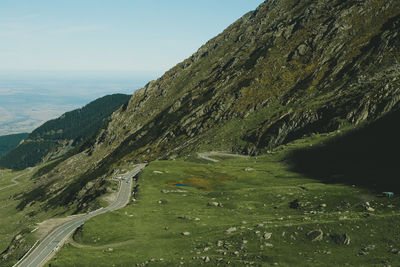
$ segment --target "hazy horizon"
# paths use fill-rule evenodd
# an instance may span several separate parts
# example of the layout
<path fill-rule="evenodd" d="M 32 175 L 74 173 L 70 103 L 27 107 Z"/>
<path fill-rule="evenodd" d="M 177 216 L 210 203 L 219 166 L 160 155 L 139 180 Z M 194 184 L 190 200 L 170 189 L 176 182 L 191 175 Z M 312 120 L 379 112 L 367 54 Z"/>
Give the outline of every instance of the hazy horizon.
<path fill-rule="evenodd" d="M 24 132 L 29 132 L 46 121 L 57 117 L 68 111 L 78 108 L 106 94 L 119 93 L 131 94 L 151 80 L 159 77 L 166 71 L 194 53 L 204 44 L 246 13 L 256 8 L 263 0 L 225 0 L 185 1 L 181 0 L 161 1 L 157 0 L 141 1 L 135 0 L 129 1 L 123 0 L 109 1 L 97 0 L 56 2 L 48 0 L 24 1 L 2 0 L 0 12 L 0 36 L 3 40 L 0 44 L 0 83 L 0 135 Z"/>
<path fill-rule="evenodd" d="M 17 133 L 30 132 L 48 120 L 56 118 L 60 116 L 64 113 L 81 107 L 98 98 L 110 94 L 121 93 L 130 95 L 136 90 L 142 87 L 149 81 L 158 77 L 159 73 L 152 73 L 112 72 L 108 73 L 106 72 L 68 72 L 64 73 L 60 72 L 0 72 L 0 136 Z"/>

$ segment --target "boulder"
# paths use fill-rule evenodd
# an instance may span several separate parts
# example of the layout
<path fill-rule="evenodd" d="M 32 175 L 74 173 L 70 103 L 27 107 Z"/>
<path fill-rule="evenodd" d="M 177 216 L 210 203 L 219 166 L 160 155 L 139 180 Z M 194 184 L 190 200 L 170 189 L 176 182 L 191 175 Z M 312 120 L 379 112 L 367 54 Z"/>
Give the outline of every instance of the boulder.
<path fill-rule="evenodd" d="M 208 202 L 207 205 L 209 206 L 222 207 L 224 206 L 220 203 L 216 202 Z"/>
<path fill-rule="evenodd" d="M 265 232 L 263 236 L 263 238 L 267 240 L 271 238 L 272 234 L 273 233 L 269 233 Z"/>
<path fill-rule="evenodd" d="M 311 231 L 306 234 L 309 239 L 311 239 L 312 242 L 319 241 L 321 241 L 323 238 L 323 231 L 319 229 L 320 230 L 315 230 Z"/>
<path fill-rule="evenodd" d="M 369 245 L 365 247 L 364 247 L 361 249 L 362 251 L 367 252 L 374 250 L 376 247 L 375 245 Z"/>
<path fill-rule="evenodd" d="M 398 254 L 400 254 L 400 249 L 393 248 L 390 252 L 397 255 Z"/>
<path fill-rule="evenodd" d="M 347 234 L 331 234 L 330 236 L 333 241 L 338 244 L 343 245 L 349 245 L 351 240 L 349 235 Z"/>
<path fill-rule="evenodd" d="M 297 48 L 297 52 L 299 56 L 304 56 L 307 52 L 309 49 L 309 48 L 306 44 L 302 44 Z"/>
<path fill-rule="evenodd" d="M 232 233 L 238 230 L 237 229 L 236 227 L 231 227 L 225 231 L 225 235 L 226 233 L 227 235 Z"/>

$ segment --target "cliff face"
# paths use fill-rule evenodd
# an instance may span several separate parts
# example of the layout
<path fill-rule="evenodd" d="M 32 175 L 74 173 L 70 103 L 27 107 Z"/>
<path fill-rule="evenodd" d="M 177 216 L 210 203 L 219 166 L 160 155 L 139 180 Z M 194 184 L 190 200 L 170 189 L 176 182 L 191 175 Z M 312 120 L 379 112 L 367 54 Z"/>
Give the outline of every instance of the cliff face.
<path fill-rule="evenodd" d="M 400 2 L 387 0 L 346 1 L 332 0 L 271 0 L 264 3 L 256 10 L 247 14 L 199 49 L 197 53 L 174 67 L 157 80 L 151 82 L 142 89 L 135 92 L 129 102 L 113 114 L 110 124 L 91 142 L 86 144 L 82 152 L 61 163 L 51 171 L 40 178 L 41 186 L 57 181 L 55 189 L 44 192 L 57 203 L 79 203 L 95 198 L 101 191 L 104 174 L 109 173 L 116 164 L 127 161 L 141 161 L 182 156 L 194 151 L 207 150 L 228 150 L 250 154 L 257 154 L 307 134 L 332 131 L 347 125 L 372 121 L 400 107 L 400 37 L 398 33 L 400 26 Z"/>
<path fill-rule="evenodd" d="M 253 153 L 269 147 L 273 147 L 310 132 L 334 130 L 347 123 L 357 124 L 364 121 L 373 120 L 395 108 L 399 100 L 399 39 L 397 31 L 399 27 L 400 3 L 392 1 L 302 1 L 267 1 L 255 11 L 246 15 L 217 37 L 200 48 L 198 52 L 166 73 L 162 78 L 149 84 L 143 89 L 135 93 L 125 110 L 114 114 L 114 121 L 110 124 L 106 140 L 110 143 L 122 144 L 115 153 L 122 156 L 132 153 L 149 159 L 179 151 L 196 143 L 209 142 L 216 146 L 220 141 L 210 139 L 207 133 L 211 131 L 221 140 L 232 140 L 224 143 L 222 148 Z M 227 125 L 233 120 L 242 122 L 241 128 L 231 131 Z"/>

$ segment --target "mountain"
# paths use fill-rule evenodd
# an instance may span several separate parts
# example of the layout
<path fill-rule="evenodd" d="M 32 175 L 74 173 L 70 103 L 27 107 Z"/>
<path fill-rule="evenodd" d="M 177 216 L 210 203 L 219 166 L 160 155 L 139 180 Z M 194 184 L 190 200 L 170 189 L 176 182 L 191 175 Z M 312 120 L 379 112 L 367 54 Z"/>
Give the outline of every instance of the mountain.
<path fill-rule="evenodd" d="M 17 147 L 20 143 L 22 141 L 28 137 L 30 135 L 27 133 L 22 133 L 20 134 L 14 134 L 2 136 L 0 136 L 0 158 L 5 154 L 11 150 Z"/>
<path fill-rule="evenodd" d="M 193 55 L 165 73 L 162 77 L 134 93 L 129 102 L 113 113 L 107 126 L 85 145 L 81 152 L 41 173 L 39 186 L 23 196 L 20 208 L 37 199 L 46 199 L 48 207 L 72 205 L 77 211 L 88 208 L 90 203 L 105 191 L 105 179 L 115 167 L 126 163 L 185 157 L 197 151 L 221 150 L 253 155 L 265 153 L 278 146 L 308 135 L 342 130 L 367 124 L 398 110 L 400 106 L 400 54 L 400 38 L 398 31 L 400 24 L 400 2 L 385 0 L 358 1 L 270 0 L 263 3 L 255 11 L 248 13 L 202 47 Z"/>
<path fill-rule="evenodd" d="M 91 120 L 81 117 L 85 122 L 79 128 L 73 119 L 61 130 L 52 124 L 31 134 L 35 149 L 25 148 L 32 155 L 48 143 L 56 142 L 58 148 L 42 153 L 44 164 L 17 174 L 3 170 L 3 183 L 10 191 L 2 189 L 4 228 L 1 233 L 3 251 L 0 255 L 2 265 L 11 266 L 27 252 L 40 237 L 37 222 L 50 218 L 91 211 L 106 206 L 116 195 L 118 183 L 112 179 L 131 169 L 134 163 L 152 161 L 134 182 L 133 199 L 124 210 L 110 212 L 91 219 L 75 231 L 69 246 L 65 246 L 49 264 L 59 266 L 78 264 L 90 266 L 101 261 L 101 265 L 143 265 L 151 264 L 196 266 L 206 263 L 213 265 L 228 265 L 339 266 L 398 265 L 399 199 L 398 165 L 400 104 L 400 34 L 400 2 L 387 0 L 320 0 L 269 0 L 231 25 L 226 30 L 203 46 L 192 56 L 133 94 L 129 101 L 119 107 L 90 134 L 78 134 Z M 213 162 L 197 158 L 197 152 L 240 152 L 244 157 L 226 157 L 227 153 L 208 153 L 221 161 Z"/>
<path fill-rule="evenodd" d="M 129 96 L 122 94 L 115 94 L 102 97 L 90 103 L 82 108 L 64 114 L 58 118 L 47 122 L 35 130 L 28 136 L 24 142 L 0 159 L 0 166 L 7 168 L 19 170 L 34 166 L 42 161 L 46 161 L 61 157 L 90 138 L 99 131 L 100 128 L 105 127 L 108 117 L 117 109 L 129 100 Z"/>

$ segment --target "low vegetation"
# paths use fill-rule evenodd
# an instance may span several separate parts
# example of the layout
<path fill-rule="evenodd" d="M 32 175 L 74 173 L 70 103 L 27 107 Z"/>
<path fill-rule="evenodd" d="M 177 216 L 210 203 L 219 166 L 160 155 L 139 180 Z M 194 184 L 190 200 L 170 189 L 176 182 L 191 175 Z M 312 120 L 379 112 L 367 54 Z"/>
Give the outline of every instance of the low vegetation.
<path fill-rule="evenodd" d="M 25 205 L 23 210 L 19 207 L 27 199 L 23 197 L 37 182 L 34 175 L 37 169 L 46 168 L 46 165 L 42 165 L 34 169 L 27 169 L 23 171 L 0 170 L 0 216 L 1 220 L 0 235 L 0 266 L 13 266 L 32 246 L 36 241 L 42 238 L 59 223 L 66 221 L 66 217 L 73 214 L 73 209 L 65 206 L 57 206 L 50 209 L 46 207 L 46 198 L 39 201 L 31 201 Z M 118 190 L 117 182 L 109 180 L 107 182 L 107 191 L 102 198 L 97 199 L 98 203 L 98 207 L 110 205 L 106 199 Z M 35 190 L 36 194 L 40 194 L 40 190 Z M 51 222 L 47 220 L 51 218 Z"/>
<path fill-rule="evenodd" d="M 57 212 L 56 210 L 46 213 L 40 211 L 40 206 L 35 206 L 29 207 L 23 211 L 18 210 L 17 207 L 19 203 L 18 195 L 32 187 L 33 183 L 31 179 L 31 173 L 27 170 L 20 172 L 15 172 L 8 170 L 0 170 L 0 216 L 1 220 L 0 235 L 0 266 L 10 266 L 30 248 L 36 240 L 34 236 L 30 234 L 35 228 L 36 223 L 40 222 L 47 218 L 54 216 Z"/>
<path fill-rule="evenodd" d="M 0 165 L 18 170 L 46 161 L 30 175 L 23 176 L 25 183 L 7 190 L 0 203 L 6 203 L 1 215 L 9 214 L 6 223 L 11 236 L 4 237 L 11 243 L 1 255 L 5 265 L 12 265 L 35 239 L 31 229 L 40 219 L 94 210 L 104 204 L 100 199 L 113 185 L 108 178 L 135 163 L 150 162 L 135 186 L 135 194 L 131 204 L 124 209 L 99 216 L 87 222 L 49 264 L 53 266 L 130 266 L 135 265 L 196 266 L 202 263 L 226 265 L 333 266 L 400 265 L 398 240 L 400 208 L 397 155 L 400 147 L 398 135 L 400 80 L 398 76 L 398 59 L 392 55 L 400 48 L 400 2 L 386 0 L 344 1 L 279 0 L 263 2 L 257 10 L 248 13 L 198 50 L 195 54 L 133 94 L 130 100 L 121 95 L 123 105 L 91 104 L 47 123 L 33 132 L 24 144 L 0 160 Z M 226 151 L 247 154 L 248 158 L 228 158 L 218 155 L 219 163 L 197 158 L 195 152 Z M 15 173 L 6 173 L 1 183 L 7 186 Z"/>
<path fill-rule="evenodd" d="M 266 155 L 248 158 L 225 158 L 219 162 L 213 163 L 198 159 L 194 155 L 183 160 L 152 162 L 144 171 L 138 181 L 139 189 L 131 204 L 126 208 L 91 219 L 75 233 L 72 240 L 54 258 L 48 266 L 91 266 L 95 261 L 97 266 L 179 266 L 197 266 L 204 263 L 224 266 L 228 264 L 235 266 L 253 265 L 258 266 L 336 266 L 395 265 L 400 263 L 400 248 L 396 238 L 400 228 L 396 222 L 400 219 L 400 200 L 397 196 L 390 198 L 385 197 L 379 192 L 356 185 L 352 186 L 334 182 L 324 183 L 293 171 L 287 158 L 300 148 L 320 145 L 330 139 L 331 135 L 314 135 L 281 147 Z"/>

